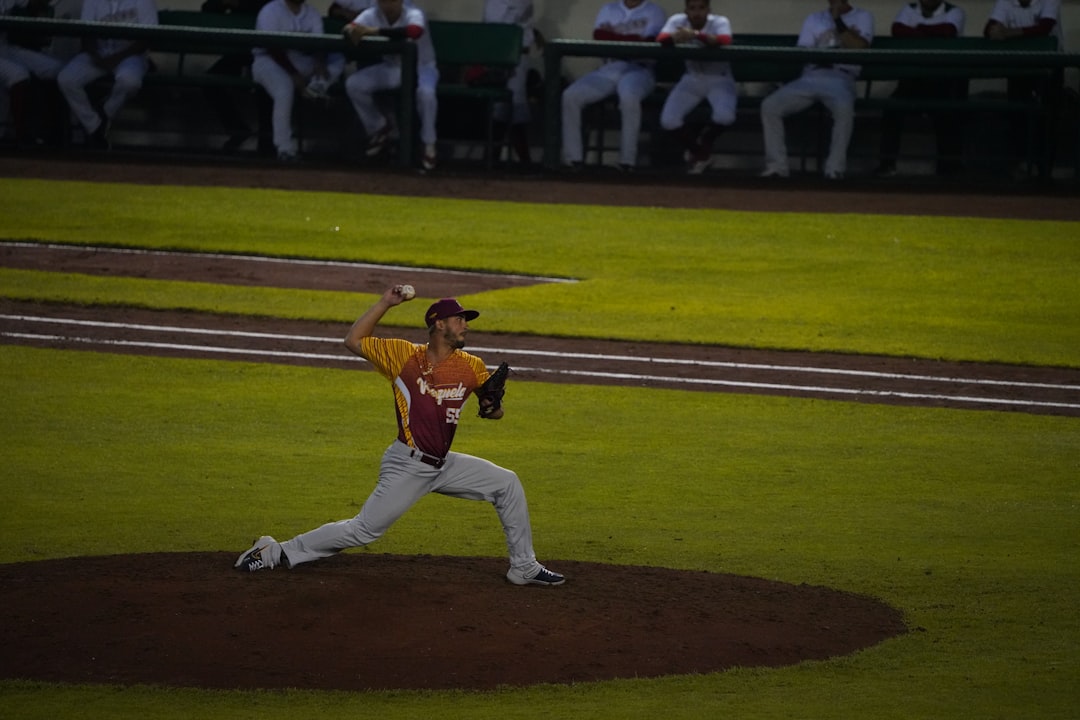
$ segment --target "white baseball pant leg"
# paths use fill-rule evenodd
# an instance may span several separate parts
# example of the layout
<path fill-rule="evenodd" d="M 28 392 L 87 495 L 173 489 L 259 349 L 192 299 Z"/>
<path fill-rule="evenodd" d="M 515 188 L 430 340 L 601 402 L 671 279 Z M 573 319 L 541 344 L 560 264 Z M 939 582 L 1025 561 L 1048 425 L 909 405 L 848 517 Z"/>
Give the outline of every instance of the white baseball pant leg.
<path fill-rule="evenodd" d="M 376 92 L 400 87 L 401 79 L 401 66 L 379 63 L 358 70 L 347 78 L 345 82 L 346 93 L 368 136 L 371 137 L 384 127 L 388 121 L 384 114 L 378 107 L 374 97 Z"/>
<path fill-rule="evenodd" d="M 451 452 L 442 468 L 435 468 L 410 457 L 410 447 L 396 440 L 384 453 L 378 483 L 359 513 L 352 519 L 329 523 L 282 543 L 283 561 L 292 566 L 333 555 L 347 548 L 363 546 L 376 540 L 424 495 L 433 492 L 457 498 L 488 502 L 493 505 L 501 522 L 506 539 L 511 566 L 528 574 L 536 569 L 537 563 L 532 543 L 531 525 L 524 490 L 517 475 L 486 460 L 462 453 Z"/>
<path fill-rule="evenodd" d="M 673 131 L 682 127 L 688 114 L 704 99 L 706 89 L 703 83 L 699 82 L 696 76 L 687 73 L 683 75 L 670 92 L 664 103 L 661 113 L 660 122 L 663 129 Z"/>
<path fill-rule="evenodd" d="M 829 78 L 822 81 L 824 90 L 819 99 L 830 113 L 833 121 L 829 150 L 824 167 L 825 174 L 834 174 L 843 175 L 846 171 L 848 149 L 853 131 L 854 117 L 854 107 L 856 96 L 854 79 L 836 70 Z"/>
<path fill-rule="evenodd" d="M 641 102 L 655 87 L 655 78 L 651 70 L 632 63 L 618 61 L 606 64 L 579 79 L 564 91 L 562 101 L 563 135 L 564 156 L 567 162 L 581 162 L 583 155 L 581 128 L 581 115 L 585 106 L 601 100 L 614 93 L 618 96 L 621 120 L 620 139 L 620 164 L 636 166 L 641 123 Z"/>
<path fill-rule="evenodd" d="M 507 83 L 507 88 L 511 93 L 511 103 L 496 103 L 493 114 L 496 121 L 504 123 L 519 124 L 529 123 L 531 115 L 527 95 L 527 81 L 530 65 L 528 56 L 523 56 Z"/>
<path fill-rule="evenodd" d="M 327 57 L 325 62 L 328 75 L 327 79 L 329 84 L 335 83 L 343 74 L 348 59 L 341 53 L 330 53 Z"/>
<path fill-rule="evenodd" d="M 819 101 L 827 108 L 832 116 L 833 122 L 829 151 L 824 168 L 825 173 L 844 173 L 846 169 L 846 155 L 852 132 L 855 94 L 854 80 L 838 71 L 810 71 L 799 78 L 776 90 L 763 101 L 761 111 L 765 149 L 766 169 L 788 174 L 788 161 L 784 133 L 784 118 L 809 107 Z"/>
<path fill-rule="evenodd" d="M 711 120 L 715 125 L 728 126 L 733 125 L 736 119 L 738 92 L 734 79 L 729 75 L 718 77 L 709 77 L 708 88 L 706 95 L 711 108 Z"/>
<path fill-rule="evenodd" d="M 0 84 L 7 89 L 21 82 L 28 80 L 30 76 L 30 71 L 26 67 L 19 63 L 5 57 L 0 54 Z"/>
<path fill-rule="evenodd" d="M 107 118 L 113 119 L 126 102 L 128 98 L 137 93 L 149 68 L 148 59 L 143 55 L 137 55 L 126 58 L 118 64 L 113 73 L 114 77 L 114 83 L 111 91 L 103 106 L 103 110 Z"/>
<path fill-rule="evenodd" d="M 98 66 L 87 53 L 80 53 L 61 69 L 57 77 L 57 83 L 73 114 L 88 133 L 96 132 L 103 119 L 94 108 L 86 92 L 86 86 L 95 80 L 110 74 L 107 70 Z M 139 90 L 148 68 L 147 58 L 143 55 L 135 55 L 122 60 L 111 73 L 114 79 L 112 88 L 102 107 L 105 117 L 111 120 L 131 95 Z"/>
<path fill-rule="evenodd" d="M 272 134 L 274 145 L 279 153 L 294 154 L 298 151 L 298 143 L 293 135 L 292 118 L 296 92 L 295 86 L 289 73 L 270 56 L 261 54 L 255 56 L 252 67 L 252 78 L 266 90 L 272 101 Z M 298 72 L 306 78 L 310 78 L 314 70 L 314 61 L 307 57 L 301 59 L 290 55 L 290 59 Z"/>
<path fill-rule="evenodd" d="M 597 70 L 580 77 L 563 91 L 561 103 L 563 150 L 564 161 L 568 163 L 579 163 L 583 161 L 584 151 L 581 125 L 583 108 L 607 97 L 616 91 L 617 84 L 616 79 L 603 74 Z"/>
<path fill-rule="evenodd" d="M 762 101 L 760 112 L 763 131 L 765 162 L 766 171 L 787 175 L 790 171 L 786 146 L 784 119 L 789 115 L 810 107 L 817 99 L 811 94 L 807 83 L 803 83 L 801 78 L 784 85 L 774 91 Z"/>
<path fill-rule="evenodd" d="M 618 80 L 617 92 L 621 117 L 620 164 L 635 166 L 637 161 L 640 132 L 642 118 L 641 103 L 655 88 L 655 76 L 651 70 L 629 63 L 628 67 Z"/>
<path fill-rule="evenodd" d="M 420 120 L 420 138 L 422 143 L 426 145 L 436 144 L 437 136 L 436 128 L 438 107 L 436 90 L 439 78 L 439 72 L 437 66 L 433 64 L 419 66 L 418 71 L 416 95 L 416 105 Z"/>
<path fill-rule="evenodd" d="M 39 79 L 54 80 L 64 65 L 63 61 L 45 53 L 17 46 L 4 45 L 0 44 L 0 66 L 4 60 L 12 61 L 26 70 L 31 74 Z M 0 82 L 4 82 L 9 86 L 14 83 L 7 83 L 2 70 L 0 70 Z"/>

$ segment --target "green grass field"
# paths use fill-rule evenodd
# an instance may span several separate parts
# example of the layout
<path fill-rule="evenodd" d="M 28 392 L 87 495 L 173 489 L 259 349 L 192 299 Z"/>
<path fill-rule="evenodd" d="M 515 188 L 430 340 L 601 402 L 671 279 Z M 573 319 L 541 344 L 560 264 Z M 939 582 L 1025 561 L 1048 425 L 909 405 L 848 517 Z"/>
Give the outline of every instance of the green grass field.
<path fill-rule="evenodd" d="M 1076 419 L 995 412 L 891 407 L 817 400 L 520 382 L 513 389 L 511 412 L 500 424 L 465 420 L 456 448 L 490 457 L 518 471 L 527 485 L 540 557 L 711 570 L 823 585 L 874 595 L 903 610 L 913 632 L 851 656 L 775 670 L 746 668 L 718 674 L 468 693 L 228 692 L 0 681 L 0 705 L 11 718 L 523 718 L 544 717 L 631 718 L 1074 718 L 1080 695 L 1080 572 L 1077 568 L 1080 430 Z M 279 192 L 77 185 L 1 180 L 6 237 L 38 241 L 184 248 L 433 265 L 576 277 L 581 283 L 490 292 L 469 299 L 484 310 L 484 329 L 630 339 L 654 339 L 1078 366 L 1080 362 L 1079 224 L 655 210 L 616 213 L 594 206 L 563 213 L 530 205 L 448 201 L 418 204 L 392 228 L 374 221 L 402 208 L 400 199 Z M 5 503 L 0 506 L 0 562 L 127 552 L 239 550 L 254 531 L 296 532 L 353 513 L 371 488 L 379 454 L 394 432 L 388 391 L 373 373 L 0 346 Z M 0 270 L 0 297 L 189 308 L 351 321 L 374 296 L 242 288 Z M 427 497 L 368 552 L 499 556 L 505 545 L 488 508 Z M 511 239 L 500 230 L 509 215 L 532 233 Z M 696 459 L 704 443 L 724 460 L 704 467 Z M 427 255 L 432 227 L 445 239 L 443 254 Z M 43 198 L 72 197 L 60 213 Z"/>

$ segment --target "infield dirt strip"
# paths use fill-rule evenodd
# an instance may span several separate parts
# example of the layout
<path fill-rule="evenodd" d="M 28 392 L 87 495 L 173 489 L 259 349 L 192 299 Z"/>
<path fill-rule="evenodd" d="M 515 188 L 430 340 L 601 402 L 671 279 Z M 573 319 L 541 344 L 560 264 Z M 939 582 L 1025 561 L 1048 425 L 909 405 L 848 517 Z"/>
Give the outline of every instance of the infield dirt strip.
<path fill-rule="evenodd" d="M 711 573 L 605 565 L 542 557 L 570 579 L 562 588 L 516 588 L 501 582 L 505 559 L 380 555 L 376 546 L 295 569 L 245 575 L 232 571 L 232 562 L 250 538 L 244 537 L 229 551 L 76 558 L 0 566 L 0 645 L 0 677 L 72 682 L 141 683 L 218 688 L 435 689 L 559 683 L 717 671 L 736 666 L 776 666 L 846 654 L 908 631 L 900 612 L 876 600 L 838 590 Z M 1080 371 L 859 356 L 764 352 L 717 347 L 492 335 L 473 330 L 468 345 L 492 365 L 505 358 L 521 381 L 615 384 L 1080 416 Z M 0 301 L 0 343 L 93 351 L 365 369 L 341 344 L 347 324 Z M 0 266 L 307 288 L 316 274 L 319 288 L 377 292 L 396 282 L 415 282 L 417 270 L 348 264 L 315 274 L 295 264 L 227 258 L 113 252 L 2 243 Z M 128 182 L 264 186 L 304 178 L 304 189 L 369 190 L 357 174 L 271 173 L 220 169 L 164 168 L 125 165 L 26 164 L 0 160 L 0 172 Z M 380 178 L 379 191 L 450 196 L 529 192 L 520 183 L 501 190 L 488 180 Z M 425 295 L 464 294 L 552 279 L 424 273 Z M 669 202 L 706 203 L 703 195 L 677 187 L 666 194 L 653 187 L 648 197 Z M 424 333 L 394 330 L 394 334 L 422 341 Z M 577 202 L 586 202 L 581 185 L 571 188 Z M 610 201 L 614 190 L 606 185 L 596 193 Z M 636 198 L 648 189 L 635 186 L 624 189 Z M 994 213 L 1009 204 L 987 200 Z"/>
<path fill-rule="evenodd" d="M 490 362 L 508 361 L 518 379 L 752 393 L 899 404 L 978 408 L 1080 416 L 1080 371 L 1060 369 L 801 352 L 774 352 L 707 346 L 487 334 L 471 330 L 468 346 Z M 228 359 L 332 367 L 362 367 L 366 363 L 345 351 L 341 341 L 348 326 L 338 324 L 105 307 L 45 305 L 0 300 L 0 337 L 6 342 L 117 352 Z M 376 293 L 395 283 L 418 283 L 429 296 L 462 295 L 522 285 L 569 280 L 397 267 L 356 263 L 13 242 L 0 242 L 0 266 L 71 273 Z M 426 340 L 422 328 L 394 332 L 418 342 Z"/>

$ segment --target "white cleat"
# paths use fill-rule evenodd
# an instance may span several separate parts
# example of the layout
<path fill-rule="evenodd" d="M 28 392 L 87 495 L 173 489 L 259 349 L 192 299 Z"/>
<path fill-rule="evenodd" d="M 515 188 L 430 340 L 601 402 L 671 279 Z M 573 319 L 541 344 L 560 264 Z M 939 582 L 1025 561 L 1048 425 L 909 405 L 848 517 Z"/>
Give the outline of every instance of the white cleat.
<path fill-rule="evenodd" d="M 277 565 L 280 558 L 280 547 L 275 539 L 270 536 L 262 536 L 255 541 L 250 549 L 241 554 L 233 566 L 242 571 L 253 572 L 265 569 L 272 569 Z"/>
<path fill-rule="evenodd" d="M 561 574 L 550 571 L 542 565 L 537 564 L 538 570 L 531 575 L 527 576 L 522 572 L 513 568 L 508 571 L 505 578 L 512 584 L 522 586 L 531 584 L 545 586 L 555 586 L 562 585 L 565 581 L 565 577 Z"/>

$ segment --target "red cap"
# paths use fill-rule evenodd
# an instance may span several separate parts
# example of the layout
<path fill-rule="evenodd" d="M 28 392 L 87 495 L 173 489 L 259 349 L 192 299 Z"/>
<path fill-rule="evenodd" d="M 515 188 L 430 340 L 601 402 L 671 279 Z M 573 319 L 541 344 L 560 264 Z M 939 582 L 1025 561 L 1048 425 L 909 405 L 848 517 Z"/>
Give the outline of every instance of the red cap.
<path fill-rule="evenodd" d="M 479 312 L 474 310 L 465 310 L 455 298 L 443 298 L 431 305 L 428 309 L 425 315 L 425 320 L 428 327 L 432 327 L 436 321 L 459 315 L 463 317 L 466 321 L 470 321 L 479 316 Z"/>

